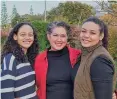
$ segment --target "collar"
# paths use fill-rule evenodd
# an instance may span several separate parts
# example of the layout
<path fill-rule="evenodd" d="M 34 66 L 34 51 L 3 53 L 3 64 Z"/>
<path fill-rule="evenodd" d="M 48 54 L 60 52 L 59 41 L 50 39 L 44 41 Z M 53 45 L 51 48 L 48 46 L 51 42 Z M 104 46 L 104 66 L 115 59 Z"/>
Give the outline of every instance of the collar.
<path fill-rule="evenodd" d="M 98 41 L 100 42 L 95 45 L 90 47 L 83 47 L 83 45 L 81 49 L 82 51 L 82 55 L 86 55 L 91 52 L 93 51 L 100 46 L 102 46 L 102 41 Z"/>

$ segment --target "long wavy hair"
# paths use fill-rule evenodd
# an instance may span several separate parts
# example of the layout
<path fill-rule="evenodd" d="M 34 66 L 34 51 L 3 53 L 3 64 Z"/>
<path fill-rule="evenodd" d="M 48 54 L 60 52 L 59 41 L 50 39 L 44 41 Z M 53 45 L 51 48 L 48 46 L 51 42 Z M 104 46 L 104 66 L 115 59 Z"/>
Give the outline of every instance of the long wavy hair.
<path fill-rule="evenodd" d="M 1 64 L 3 62 L 3 58 L 6 57 L 4 56 L 10 53 L 12 53 L 18 61 L 22 63 L 22 62 L 26 62 L 28 57 L 28 61 L 31 63 L 32 67 L 36 56 L 37 55 L 39 50 L 39 46 L 36 32 L 32 25 L 30 23 L 26 22 L 21 22 L 23 23 L 19 23 L 16 25 L 15 26 L 11 31 L 9 34 L 9 35 L 3 47 L 1 55 Z M 32 27 L 34 36 L 34 40 L 32 45 L 28 48 L 26 55 L 25 56 L 24 52 L 17 42 L 18 41 L 14 40 L 13 35 L 14 37 L 14 34 L 18 35 L 17 34 L 19 30 L 23 25 L 28 25 Z M 26 57 L 27 55 L 27 59 Z"/>
<path fill-rule="evenodd" d="M 102 34 L 103 33 L 104 34 L 104 38 L 102 40 L 103 45 L 107 50 L 108 48 L 108 27 L 107 26 L 103 21 L 96 17 L 91 17 L 89 18 L 83 23 L 88 22 L 92 22 L 98 25 L 99 25 L 100 29 L 100 33 Z"/>

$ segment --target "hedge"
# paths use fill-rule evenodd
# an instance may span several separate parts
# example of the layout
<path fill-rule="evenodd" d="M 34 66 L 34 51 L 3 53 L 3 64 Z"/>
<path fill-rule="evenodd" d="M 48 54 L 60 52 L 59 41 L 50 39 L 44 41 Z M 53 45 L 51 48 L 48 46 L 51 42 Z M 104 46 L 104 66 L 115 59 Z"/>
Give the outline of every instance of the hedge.
<path fill-rule="evenodd" d="M 34 21 L 32 22 L 31 22 L 34 27 L 36 30 L 38 36 L 39 44 L 40 49 L 38 50 L 42 51 L 46 49 L 48 46 L 49 48 L 49 43 L 46 37 L 46 30 L 48 22 L 47 24 L 47 22 L 39 21 Z"/>

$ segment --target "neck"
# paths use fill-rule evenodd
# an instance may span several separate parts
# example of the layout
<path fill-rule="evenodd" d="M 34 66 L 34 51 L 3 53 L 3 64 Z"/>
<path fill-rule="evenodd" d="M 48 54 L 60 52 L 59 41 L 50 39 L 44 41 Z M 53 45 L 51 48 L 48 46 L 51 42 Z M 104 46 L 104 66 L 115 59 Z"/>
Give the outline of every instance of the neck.
<path fill-rule="evenodd" d="M 23 48 L 22 49 L 25 55 L 27 52 L 27 50 Z"/>
<path fill-rule="evenodd" d="M 85 56 L 86 54 L 91 52 L 103 44 L 102 43 L 101 41 L 99 42 L 95 45 L 90 47 L 82 47 L 82 52 Z"/>

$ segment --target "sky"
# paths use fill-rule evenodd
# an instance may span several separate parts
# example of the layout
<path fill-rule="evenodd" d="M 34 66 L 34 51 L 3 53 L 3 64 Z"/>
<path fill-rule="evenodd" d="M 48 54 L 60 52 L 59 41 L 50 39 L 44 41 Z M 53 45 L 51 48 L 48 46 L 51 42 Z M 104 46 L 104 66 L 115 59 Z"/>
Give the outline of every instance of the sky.
<path fill-rule="evenodd" d="M 9 17 L 10 17 L 12 13 L 12 9 L 14 5 L 16 6 L 17 10 L 17 11 L 20 15 L 29 14 L 30 12 L 30 8 L 32 4 L 33 12 L 35 14 L 43 14 L 45 9 L 45 1 L 46 1 L 46 7 L 47 11 L 51 10 L 52 8 L 57 7 L 59 3 L 67 1 L 65 0 L 58 0 L 54 1 L 56 0 L 50 0 L 52 1 L 48 0 L 11 0 L 13 1 L 9 0 L 3 0 L 1 1 L 6 1 L 7 11 Z M 91 5 L 95 5 L 97 4 L 93 1 L 95 0 L 91 1 L 93 0 L 88 1 L 86 0 L 82 0 L 82 3 L 86 3 Z M 76 0 L 79 1 L 81 0 Z"/>

